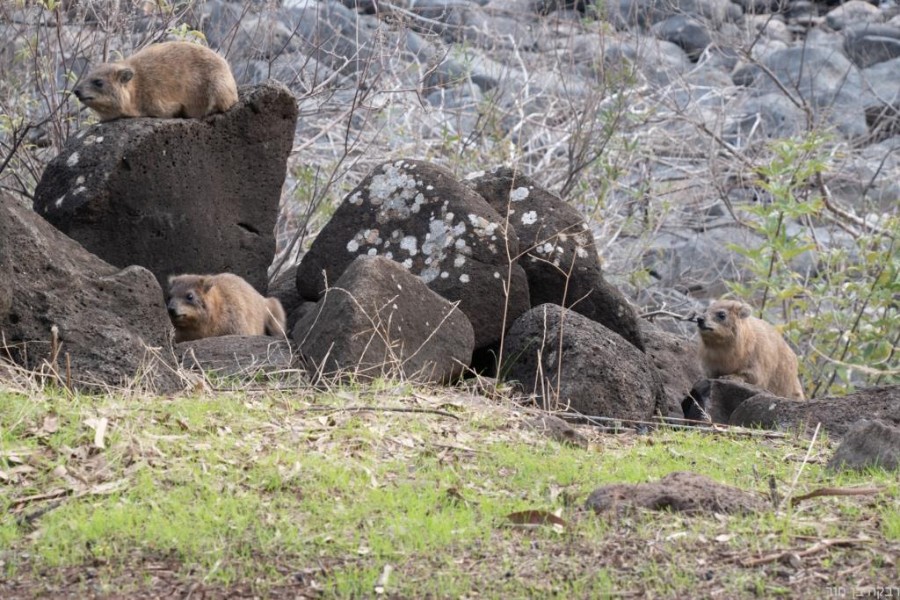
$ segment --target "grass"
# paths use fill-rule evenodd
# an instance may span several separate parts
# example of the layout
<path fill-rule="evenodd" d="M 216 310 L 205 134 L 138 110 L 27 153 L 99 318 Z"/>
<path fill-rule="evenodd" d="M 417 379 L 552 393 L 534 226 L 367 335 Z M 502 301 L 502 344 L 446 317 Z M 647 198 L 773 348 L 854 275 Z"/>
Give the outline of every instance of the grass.
<path fill-rule="evenodd" d="M 0 463 L 6 494 L 0 495 L 0 558 L 6 578 L 37 592 L 56 585 L 74 587 L 66 573 L 91 565 L 99 571 L 90 585 L 104 592 L 129 589 L 138 596 L 154 585 L 148 565 L 165 564 L 177 582 L 227 590 L 250 582 L 254 594 L 277 596 L 287 585 L 330 597 L 371 597 L 379 585 L 391 597 L 532 597 L 536 596 L 599 597 L 629 593 L 676 597 L 720 590 L 731 597 L 793 595 L 800 590 L 780 562 L 747 569 L 739 561 L 783 550 L 801 551 L 821 539 L 870 539 L 813 555 L 793 574 L 847 572 L 849 582 L 886 585 L 898 572 L 888 557 L 896 553 L 900 531 L 900 493 L 895 475 L 881 471 L 835 475 L 823 469 L 831 443 L 816 447 L 800 478 L 798 493 L 821 486 L 884 486 L 887 492 L 878 496 L 815 498 L 795 507 L 748 516 L 699 516 L 644 512 L 598 516 L 581 509 L 588 494 L 602 483 L 651 481 L 675 470 L 691 470 L 728 484 L 765 493 L 772 475 L 782 493 L 789 488 L 809 441 L 801 438 L 768 439 L 660 431 L 647 435 L 606 435 L 582 429 L 592 442 L 588 450 L 560 445 L 520 426 L 520 413 L 502 403 L 445 392 L 433 402 L 459 419 L 436 414 L 345 410 L 360 405 L 423 406 L 422 399 L 410 404 L 410 388 L 343 388 L 330 394 L 268 392 L 139 399 L 0 393 Z M 565 519 L 565 527 L 512 525 L 506 516 L 521 510 L 551 511 Z M 85 422 L 100 415 L 110 422 L 103 449 L 94 447 L 94 430 Z M 41 499 L 54 490 L 65 490 L 66 495 Z"/>

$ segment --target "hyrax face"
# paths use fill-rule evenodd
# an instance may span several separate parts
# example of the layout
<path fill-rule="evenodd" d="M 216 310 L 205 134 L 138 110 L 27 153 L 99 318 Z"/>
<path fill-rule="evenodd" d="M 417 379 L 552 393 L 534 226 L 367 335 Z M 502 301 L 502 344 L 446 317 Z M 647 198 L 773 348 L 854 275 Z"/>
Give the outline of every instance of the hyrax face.
<path fill-rule="evenodd" d="M 714 302 L 705 313 L 697 318 L 697 324 L 703 343 L 718 345 L 730 343 L 737 337 L 737 333 L 740 326 L 740 321 L 751 316 L 751 309 L 748 305 L 735 301 L 726 300 Z"/>
<path fill-rule="evenodd" d="M 207 311 L 204 298 L 209 289 L 209 284 L 203 277 L 187 275 L 169 277 L 169 289 L 167 297 L 167 308 L 170 319 L 176 328 L 189 328 L 204 321 L 206 317 Z"/>
<path fill-rule="evenodd" d="M 76 97 L 84 104 L 98 113 L 102 120 L 113 118 L 122 114 L 122 108 L 128 104 L 129 97 L 128 84 L 134 77 L 134 71 L 130 67 L 113 63 L 107 63 L 98 66 L 87 74 L 84 79 L 73 91 Z"/>

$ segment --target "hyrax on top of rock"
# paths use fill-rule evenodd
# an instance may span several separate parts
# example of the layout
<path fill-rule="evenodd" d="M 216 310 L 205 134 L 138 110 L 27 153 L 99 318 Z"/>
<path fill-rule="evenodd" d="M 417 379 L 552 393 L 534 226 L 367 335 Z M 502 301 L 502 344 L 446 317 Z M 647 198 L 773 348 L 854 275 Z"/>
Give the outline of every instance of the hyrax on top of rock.
<path fill-rule="evenodd" d="M 238 101 L 237 87 L 229 65 L 225 59 L 209 48 L 191 42 L 171 41 L 148 46 L 122 61 L 102 64 L 92 69 L 74 89 L 74 93 L 80 101 L 98 113 L 101 122 L 124 117 L 148 117 L 169 118 L 176 117 L 201 118 L 213 113 L 226 111 Z"/>
<path fill-rule="evenodd" d="M 804 396 L 798 375 L 798 361 L 796 355 L 777 330 L 766 322 L 751 315 L 751 308 L 742 302 L 727 300 L 721 300 L 713 303 L 697 320 L 700 336 L 700 360 L 706 376 L 712 378 L 734 376 L 748 383 L 762 388 L 777 396 L 802 400 Z"/>
<path fill-rule="evenodd" d="M 286 331 L 286 316 L 280 301 L 276 298 L 265 298 L 241 277 L 228 273 L 213 275 L 200 275 L 186 274 L 169 277 L 169 288 L 167 298 L 167 307 L 170 318 L 176 330 L 175 342 L 183 342 L 208 337 L 230 335 L 261 335 L 284 336 Z"/>

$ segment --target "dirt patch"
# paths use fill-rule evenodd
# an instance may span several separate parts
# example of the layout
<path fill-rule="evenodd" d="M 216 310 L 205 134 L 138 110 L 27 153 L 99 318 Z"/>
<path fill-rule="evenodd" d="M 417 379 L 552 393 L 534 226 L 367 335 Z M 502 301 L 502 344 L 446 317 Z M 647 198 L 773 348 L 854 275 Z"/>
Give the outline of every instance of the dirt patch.
<path fill-rule="evenodd" d="M 598 513 L 607 511 L 634 508 L 644 508 L 652 510 L 671 510 L 690 514 L 701 512 L 736 513 L 755 513 L 764 509 L 764 504 L 758 497 L 740 489 L 718 483 L 704 476 L 688 472 L 674 472 L 656 482 L 643 484 L 614 484 L 598 488 L 588 498 L 586 506 Z"/>

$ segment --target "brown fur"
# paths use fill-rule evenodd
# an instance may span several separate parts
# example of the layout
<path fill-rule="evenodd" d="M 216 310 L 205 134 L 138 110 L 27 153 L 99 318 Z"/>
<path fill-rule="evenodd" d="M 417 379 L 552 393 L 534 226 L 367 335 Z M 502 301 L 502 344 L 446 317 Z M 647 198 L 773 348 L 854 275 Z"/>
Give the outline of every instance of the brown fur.
<path fill-rule="evenodd" d="M 166 42 L 146 47 L 125 60 L 98 65 L 89 72 L 74 90 L 74 94 L 83 103 L 99 114 L 101 122 L 124 117 L 150 117 L 167 118 L 178 117 L 201 118 L 213 113 L 226 111 L 238 101 L 237 86 L 227 61 L 209 48 L 189 42 Z"/>
<path fill-rule="evenodd" d="M 703 369 L 707 377 L 713 378 L 733 376 L 764 389 L 780 397 L 803 399 L 804 395 L 798 376 L 798 361 L 796 355 L 777 330 L 768 323 L 751 315 L 751 307 L 740 302 L 728 300 L 720 300 L 712 304 L 698 320 L 700 335 L 700 358 Z"/>
<path fill-rule="evenodd" d="M 195 275 L 187 274 L 169 277 L 169 287 L 167 306 L 170 318 L 176 330 L 175 341 L 180 342 L 215 336 L 234 335 L 261 335 L 284 336 L 286 329 L 286 317 L 280 301 L 275 298 L 265 298 L 241 277 L 227 272 L 216 275 Z"/>

